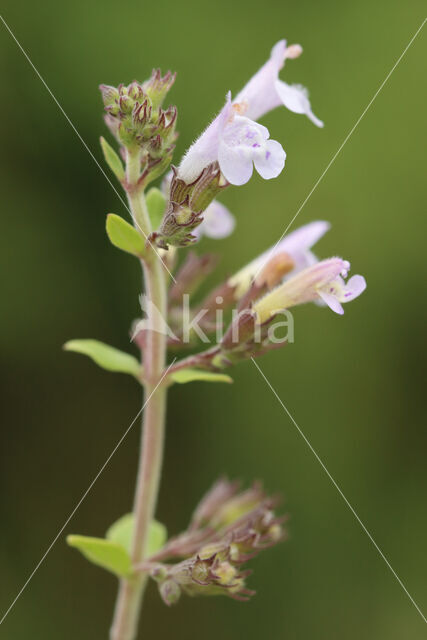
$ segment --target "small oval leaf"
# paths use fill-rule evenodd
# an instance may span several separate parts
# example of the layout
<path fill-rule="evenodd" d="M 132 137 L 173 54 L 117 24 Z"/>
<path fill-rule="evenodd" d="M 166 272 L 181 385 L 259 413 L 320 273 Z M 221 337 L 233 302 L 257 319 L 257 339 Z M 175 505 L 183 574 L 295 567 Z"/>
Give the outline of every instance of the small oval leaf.
<path fill-rule="evenodd" d="M 228 383 L 232 383 L 233 379 L 229 376 L 225 374 L 212 372 L 193 368 L 185 368 L 171 373 L 168 377 L 177 383 L 186 383 L 194 381 L 221 382 Z"/>
<path fill-rule="evenodd" d="M 121 545 L 130 553 L 134 522 L 134 516 L 132 512 L 124 515 L 111 525 L 106 534 L 106 538 L 113 542 Z M 147 558 L 153 555 L 163 547 L 167 539 L 167 531 L 165 526 L 154 519 L 150 525 L 146 554 Z"/>
<path fill-rule="evenodd" d="M 129 374 L 140 380 L 141 370 L 141 365 L 135 357 L 99 341 L 91 339 L 77 339 L 66 342 L 63 348 L 67 351 L 71 351 L 88 356 L 99 366 L 109 371 Z"/>
<path fill-rule="evenodd" d="M 99 538 L 76 535 L 69 535 L 66 540 L 69 545 L 77 549 L 91 562 L 111 572 L 120 577 L 124 577 L 130 575 L 131 571 L 131 563 L 129 555 L 125 548 L 121 545 L 112 541 Z"/>
<path fill-rule="evenodd" d="M 111 213 L 107 215 L 106 224 L 106 228 L 107 234 L 112 244 L 116 247 L 126 252 L 139 257 L 143 257 L 145 254 L 145 243 L 144 239 L 134 227 L 118 215 Z"/>
<path fill-rule="evenodd" d="M 160 226 L 166 207 L 166 199 L 163 193 L 157 188 L 153 186 L 147 193 L 146 198 L 146 202 L 149 213 L 151 224 L 153 229 L 157 230 Z"/>
<path fill-rule="evenodd" d="M 105 139 L 101 136 L 100 141 L 104 157 L 108 165 L 119 181 L 123 181 L 125 177 L 125 173 L 123 165 L 120 158 L 114 150 Z"/>

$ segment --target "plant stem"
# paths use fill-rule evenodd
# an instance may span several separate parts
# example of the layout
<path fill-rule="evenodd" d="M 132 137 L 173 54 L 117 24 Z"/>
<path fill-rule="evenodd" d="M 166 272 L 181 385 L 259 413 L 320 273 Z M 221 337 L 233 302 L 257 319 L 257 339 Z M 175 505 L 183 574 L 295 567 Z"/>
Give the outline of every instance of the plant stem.
<path fill-rule="evenodd" d="M 144 352 L 144 393 L 147 404 L 143 416 L 141 447 L 133 510 L 135 520 L 131 552 L 132 565 L 140 564 L 145 558 L 150 524 L 154 516 L 159 488 L 162 464 L 166 407 L 166 385 L 158 385 L 165 368 L 166 354 L 166 336 L 152 329 L 148 330 Z M 121 579 L 115 608 L 114 617 L 110 633 L 110 640 L 135 640 L 143 596 L 148 576 L 142 572 L 127 578 Z M 164 267 L 159 256 L 152 249 L 147 249 L 150 253 L 143 264 L 146 292 L 152 304 L 165 318 L 167 306 L 166 280 Z M 151 231 L 149 218 L 143 194 L 138 192 L 137 185 L 139 174 L 139 155 L 128 152 L 127 167 L 128 198 L 135 224 L 147 237 Z M 155 317 L 148 318 L 150 327 L 155 328 Z"/>

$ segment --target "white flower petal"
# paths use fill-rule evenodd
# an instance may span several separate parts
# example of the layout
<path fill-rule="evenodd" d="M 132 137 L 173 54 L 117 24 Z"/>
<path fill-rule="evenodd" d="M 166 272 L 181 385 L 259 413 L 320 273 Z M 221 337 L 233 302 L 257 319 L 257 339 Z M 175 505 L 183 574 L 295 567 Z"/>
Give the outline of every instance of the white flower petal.
<path fill-rule="evenodd" d="M 326 221 L 313 221 L 293 231 L 284 237 L 277 246 L 277 250 L 284 250 L 291 254 L 311 248 L 330 228 L 330 224 Z"/>
<path fill-rule="evenodd" d="M 196 180 L 206 166 L 217 160 L 219 140 L 225 127 L 233 116 L 234 112 L 231 103 L 231 94 L 228 92 L 225 105 L 221 111 L 211 123 L 187 151 L 180 164 L 178 170 L 178 176 L 188 184 Z"/>
<path fill-rule="evenodd" d="M 283 103 L 289 110 L 299 114 L 305 114 L 317 127 L 323 127 L 324 123 L 313 114 L 307 92 L 305 88 L 298 85 L 290 85 L 280 80 L 275 81 L 275 88 Z"/>
<path fill-rule="evenodd" d="M 281 39 L 273 48 L 269 59 L 249 81 L 236 97 L 234 103 L 241 103 L 246 109 L 246 115 L 250 118 L 256 120 L 281 104 L 281 101 L 274 87 L 274 83 L 278 77 L 279 72 L 284 64 L 286 48 L 286 41 Z"/>
<path fill-rule="evenodd" d="M 366 281 L 364 277 L 360 275 L 354 275 L 349 279 L 344 288 L 344 292 L 341 298 L 341 302 L 347 302 L 352 300 L 359 296 L 366 288 Z"/>
<path fill-rule="evenodd" d="M 236 186 L 243 185 L 249 181 L 253 172 L 253 164 L 252 159 L 247 147 L 237 146 L 229 146 L 224 142 L 221 141 L 218 152 L 218 160 L 221 171 L 227 181 Z"/>
<path fill-rule="evenodd" d="M 215 200 L 207 207 L 207 208 L 203 214 L 204 219 L 201 225 L 196 229 L 200 230 L 201 234 L 214 239 L 219 239 L 227 237 L 233 232 L 235 225 L 235 221 L 234 217 L 228 209 L 221 203 Z"/>
<path fill-rule="evenodd" d="M 343 315 L 344 313 L 343 307 L 335 296 L 329 293 L 319 290 L 318 293 L 320 297 L 328 306 L 331 310 L 340 315 Z"/>
<path fill-rule="evenodd" d="M 274 140 L 267 140 L 265 144 L 265 148 L 254 157 L 254 163 L 256 169 L 263 179 L 269 179 L 277 177 L 283 169 L 285 165 L 286 154 L 281 144 Z"/>

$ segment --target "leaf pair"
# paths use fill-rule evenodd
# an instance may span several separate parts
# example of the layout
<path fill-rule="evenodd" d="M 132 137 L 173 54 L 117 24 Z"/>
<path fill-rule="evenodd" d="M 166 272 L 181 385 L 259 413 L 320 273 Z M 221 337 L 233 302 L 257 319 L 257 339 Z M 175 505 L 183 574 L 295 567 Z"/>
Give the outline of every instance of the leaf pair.
<path fill-rule="evenodd" d="M 109 371 L 123 373 L 131 375 L 141 382 L 143 373 L 142 367 L 135 357 L 100 341 L 89 339 L 77 339 L 66 342 L 64 346 L 65 350 L 85 355 L 92 359 L 97 365 Z M 168 376 L 169 381 L 182 384 L 195 381 L 218 382 L 230 383 L 233 381 L 231 377 L 225 374 L 212 372 L 195 368 L 185 368 L 180 370 L 171 372 Z"/>

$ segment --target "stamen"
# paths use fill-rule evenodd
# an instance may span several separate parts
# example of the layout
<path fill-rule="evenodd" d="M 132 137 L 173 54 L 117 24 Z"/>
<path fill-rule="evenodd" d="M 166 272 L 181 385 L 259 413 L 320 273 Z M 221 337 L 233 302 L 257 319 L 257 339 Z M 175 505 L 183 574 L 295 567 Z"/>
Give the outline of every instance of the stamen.
<path fill-rule="evenodd" d="M 348 276 L 348 272 L 350 268 L 350 262 L 348 261 L 343 261 L 343 268 L 341 272 L 341 276 L 344 278 L 346 278 Z"/>
<path fill-rule="evenodd" d="M 243 115 L 247 112 L 249 105 L 247 100 L 243 100 L 243 101 L 238 103 L 234 103 L 232 106 L 233 110 L 239 115 Z"/>
<path fill-rule="evenodd" d="M 299 57 L 302 54 L 303 50 L 302 46 L 298 44 L 291 44 L 285 51 L 285 59 L 295 59 Z"/>

